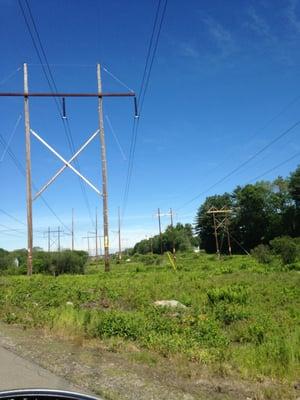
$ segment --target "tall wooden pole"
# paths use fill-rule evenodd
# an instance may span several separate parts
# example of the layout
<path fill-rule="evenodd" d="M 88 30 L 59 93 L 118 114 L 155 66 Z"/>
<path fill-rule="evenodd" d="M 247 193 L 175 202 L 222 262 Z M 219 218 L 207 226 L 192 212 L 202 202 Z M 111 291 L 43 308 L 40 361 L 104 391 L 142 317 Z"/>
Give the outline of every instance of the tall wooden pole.
<path fill-rule="evenodd" d="M 71 229 L 72 241 L 72 245 L 71 247 L 73 252 L 74 250 L 74 210 L 72 207 L 72 225 Z"/>
<path fill-rule="evenodd" d="M 227 238 L 228 248 L 229 254 L 231 257 L 232 253 L 231 242 L 230 238 L 229 229 L 229 221 L 227 216 L 226 215 L 225 230 L 226 228 Z"/>
<path fill-rule="evenodd" d="M 118 259 L 121 260 L 122 258 L 121 240 L 121 228 L 120 211 L 120 207 L 118 207 L 118 240 L 119 248 Z"/>
<path fill-rule="evenodd" d="M 214 212 L 213 214 L 214 230 L 215 239 L 216 243 L 216 250 L 218 257 L 219 259 L 220 257 L 220 253 L 219 249 L 218 236 L 217 231 L 216 220 Z"/>
<path fill-rule="evenodd" d="M 28 87 L 28 74 L 27 65 L 28 64 L 24 63 L 24 104 L 25 126 L 25 131 L 26 153 L 26 191 L 27 213 L 27 245 L 28 249 L 27 268 L 27 275 L 32 275 L 32 263 L 33 241 L 33 236 L 32 213 L 32 192 L 31 169 L 31 157 L 30 134 L 30 125 L 29 110 Z"/>
<path fill-rule="evenodd" d="M 62 251 L 61 250 L 60 237 L 60 228 L 59 226 L 57 231 L 58 237 L 58 252 Z"/>
<path fill-rule="evenodd" d="M 175 235 L 174 231 L 173 216 L 173 211 L 171 207 L 170 210 L 170 217 L 171 221 L 172 235 L 172 245 L 173 249 L 172 247 L 173 256 L 175 259 L 175 252 L 176 254 L 175 245 L 175 239 L 174 235 Z"/>
<path fill-rule="evenodd" d="M 50 253 L 50 227 L 48 227 L 48 253 Z"/>
<path fill-rule="evenodd" d="M 107 273 L 110 269 L 109 250 L 109 240 L 108 217 L 108 205 L 107 182 L 107 169 L 106 152 L 104 131 L 103 112 L 103 101 L 102 96 L 98 95 L 98 113 L 100 134 L 101 152 L 102 174 L 102 185 L 103 207 L 103 219 L 104 241 L 104 258 L 105 270 Z M 101 64 L 97 64 L 97 72 L 98 94 L 102 92 L 101 74 L 100 65 Z"/>
<path fill-rule="evenodd" d="M 95 255 L 97 259 L 98 257 L 98 216 L 97 209 L 96 207 L 95 223 Z"/>
<path fill-rule="evenodd" d="M 160 246 L 161 254 L 163 254 L 163 248 L 162 239 L 161 224 L 161 217 L 160 208 L 158 208 L 158 216 L 159 230 L 160 242 Z"/>

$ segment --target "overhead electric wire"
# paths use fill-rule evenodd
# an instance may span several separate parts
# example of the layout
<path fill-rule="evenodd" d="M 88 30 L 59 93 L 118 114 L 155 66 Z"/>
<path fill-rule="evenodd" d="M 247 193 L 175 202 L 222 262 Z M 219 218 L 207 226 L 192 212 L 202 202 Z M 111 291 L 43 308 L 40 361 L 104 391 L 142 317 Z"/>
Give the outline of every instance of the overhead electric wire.
<path fill-rule="evenodd" d="M 137 140 L 140 117 L 142 112 L 145 98 L 149 83 L 154 60 L 158 46 L 160 36 L 162 27 L 165 17 L 168 0 L 165 1 L 159 20 L 159 16 L 161 8 L 161 4 L 162 0 L 159 0 L 156 10 L 153 26 L 146 57 L 140 88 L 137 100 L 139 112 L 139 118 L 134 118 L 132 129 L 131 140 L 129 155 L 129 159 L 126 179 L 125 182 L 125 187 L 123 197 L 122 216 L 122 220 L 123 220 L 125 212 L 127 205 L 129 190 L 131 182 Z M 155 36 L 155 31 L 156 33 L 156 39 Z"/>
<path fill-rule="evenodd" d="M 8 153 L 12 160 L 15 165 L 23 177 L 26 177 L 26 171 L 24 167 L 15 155 L 13 151 L 11 149 L 9 145 L 8 147 Z M 62 226 L 64 226 L 67 230 L 71 232 L 70 228 L 64 223 L 52 208 L 42 195 L 40 197 L 43 202 L 48 209 L 59 222 Z M 6 146 L 6 142 L 1 133 L 0 134 L 0 143 L 1 143 L 5 146 Z M 37 187 L 32 180 L 32 185 L 35 190 L 37 191 Z"/>
<path fill-rule="evenodd" d="M 35 33 L 37 37 L 40 48 L 46 64 L 43 63 L 42 57 L 39 50 L 34 37 L 24 9 L 22 5 L 21 0 L 17 0 L 19 5 L 24 19 L 31 38 L 42 67 L 45 76 L 50 89 L 53 94 L 58 92 L 57 86 L 54 79 L 47 56 L 38 31 L 31 9 L 27 0 L 25 1 L 29 14 Z M 75 148 L 69 121 L 64 118 L 61 109 L 58 99 L 55 96 L 54 99 L 57 109 L 62 121 L 69 147 L 71 153 L 75 153 Z M 90 206 L 87 195 L 85 186 L 78 176 L 80 186 L 85 203 L 88 210 L 92 225 L 94 223 Z M 73 161 L 80 173 L 80 165 L 77 159 Z M 45 68 L 46 65 L 48 72 L 48 74 Z"/>
<path fill-rule="evenodd" d="M 10 144 L 18 127 L 19 124 L 22 117 L 22 115 L 21 113 L 18 117 L 16 122 L 14 126 L 11 134 L 7 143 L 7 145 L 4 149 L 1 157 L 0 158 L 0 162 L 3 162 L 5 156 L 7 152 L 8 147 Z"/>
<path fill-rule="evenodd" d="M 4 84 L 12 78 L 17 72 L 21 70 L 21 67 L 18 67 L 18 68 L 5 77 L 0 81 L 0 85 L 3 85 Z"/>
<path fill-rule="evenodd" d="M 105 117 L 107 121 L 111 131 L 113 135 L 119 149 L 123 159 L 125 161 L 127 160 L 125 154 L 118 138 L 111 123 L 110 119 L 107 114 Z"/>
<path fill-rule="evenodd" d="M 22 221 L 18 219 L 14 216 L 9 213 L 1 208 L 0 207 L 0 212 L 2 213 L 16 222 L 22 225 L 27 226 L 25 225 L 27 224 Z"/>
<path fill-rule="evenodd" d="M 176 209 L 179 210 L 183 208 L 197 199 L 201 196 L 217 186 L 218 185 L 223 182 L 231 176 L 236 172 L 252 161 L 255 158 L 262 153 L 271 146 L 285 136 L 291 131 L 299 125 L 300 125 L 300 120 L 299 120 L 282 132 L 255 153 L 232 170 L 227 174 L 216 182 L 203 191 L 198 194 L 178 208 Z"/>
<path fill-rule="evenodd" d="M 298 157 L 300 157 L 300 152 L 297 153 L 285 160 L 277 164 L 271 168 L 264 172 L 260 174 L 254 178 L 248 181 L 249 182 L 254 182 L 277 169 L 283 165 L 287 164 L 289 162 Z"/>

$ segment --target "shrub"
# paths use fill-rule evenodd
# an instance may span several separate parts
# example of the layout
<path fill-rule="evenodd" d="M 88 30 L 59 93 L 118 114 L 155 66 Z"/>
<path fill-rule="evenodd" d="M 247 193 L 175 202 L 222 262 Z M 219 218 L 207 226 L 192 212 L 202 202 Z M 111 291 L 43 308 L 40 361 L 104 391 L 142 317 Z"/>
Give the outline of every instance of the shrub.
<path fill-rule="evenodd" d="M 248 318 L 248 313 L 239 306 L 235 305 L 228 304 L 224 304 L 220 303 L 215 309 L 215 313 L 216 319 L 225 324 L 225 325 L 229 325 L 234 322 L 244 319 Z"/>
<path fill-rule="evenodd" d="M 297 255 L 297 246 L 293 239 L 289 237 L 285 236 L 283 237 L 278 237 L 274 239 L 270 242 L 270 244 L 273 250 L 276 255 L 280 256 L 281 259 L 284 265 L 293 263 L 296 261 Z"/>
<path fill-rule="evenodd" d="M 260 263 L 265 264 L 269 264 L 272 260 L 272 255 L 269 246 L 261 244 L 252 249 L 251 251 L 251 255 Z"/>
<path fill-rule="evenodd" d="M 245 287 L 241 285 L 233 285 L 231 286 L 218 288 L 214 288 L 207 291 L 207 295 L 210 303 L 214 305 L 220 302 L 234 303 L 241 304 L 246 304 L 247 294 Z"/>

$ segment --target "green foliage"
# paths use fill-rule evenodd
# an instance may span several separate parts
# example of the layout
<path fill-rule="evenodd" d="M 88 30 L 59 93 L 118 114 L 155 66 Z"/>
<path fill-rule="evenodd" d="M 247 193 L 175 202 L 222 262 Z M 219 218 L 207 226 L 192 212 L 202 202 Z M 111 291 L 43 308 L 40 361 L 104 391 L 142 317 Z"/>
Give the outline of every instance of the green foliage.
<path fill-rule="evenodd" d="M 281 257 L 281 259 L 284 265 L 293 263 L 296 261 L 297 257 L 297 253 L 298 251 L 297 246 L 295 242 L 292 238 L 288 237 L 277 237 L 270 242 L 270 244 L 275 254 Z"/>
<path fill-rule="evenodd" d="M 234 240 L 231 242 L 234 254 L 240 253 L 245 249 L 249 251 L 262 243 L 266 245 L 274 238 L 280 236 L 288 236 L 295 237 L 300 236 L 300 166 L 286 179 L 279 177 L 272 182 L 264 181 L 237 187 L 232 193 L 228 193 L 207 197 L 205 201 L 199 208 L 196 215 L 196 219 L 195 230 L 199 237 L 202 248 L 211 253 L 216 251 L 215 239 L 213 225 L 213 218 L 211 214 L 207 214 L 208 209 L 213 206 L 217 208 L 227 207 L 232 209 L 233 211 L 230 217 L 230 232 Z M 223 237 L 227 235 L 225 230 L 219 229 L 218 234 L 218 238 L 221 245 Z M 221 252 L 227 252 L 227 248 L 221 248 Z M 262 252 L 259 256 L 264 258 Z"/>
<path fill-rule="evenodd" d="M 239 284 L 235 284 L 228 287 L 213 288 L 213 289 L 208 290 L 207 295 L 210 303 L 215 305 L 216 304 L 220 302 L 232 303 L 241 304 L 245 304 L 247 300 L 247 292 L 244 286 Z"/>
<path fill-rule="evenodd" d="M 100 271 L 98 266 L 87 275 L 63 275 L 55 277 L 49 275 L 19 276 L 0 276 L 0 319 L 11 324 L 48 329 L 53 333 L 66 337 L 93 338 L 109 344 L 115 352 L 124 341 L 133 342 L 142 352 L 149 350 L 165 357 L 178 357 L 197 363 L 201 363 L 214 370 L 229 370 L 244 377 L 278 377 L 285 380 L 298 379 L 300 368 L 300 277 L 298 272 L 293 270 L 273 268 L 273 260 L 266 268 L 251 257 L 235 256 L 219 260 L 214 257 L 189 252 L 177 254 L 177 261 L 182 267 L 176 273 L 166 266 L 145 265 L 138 261 L 121 264 L 113 263 L 110 274 Z M 155 300 L 175 299 L 187 306 L 183 309 L 154 307 Z M 40 259 L 37 250 L 36 260 Z"/>
<path fill-rule="evenodd" d="M 132 251 L 132 254 L 146 254 L 152 252 L 152 253 L 161 254 L 161 243 L 163 252 L 169 251 L 172 252 L 174 246 L 176 251 L 187 251 L 198 245 L 198 241 L 193 235 L 193 230 L 191 224 L 184 224 L 179 223 L 174 227 L 168 226 L 166 230 L 162 234 L 161 238 L 157 235 L 151 238 L 142 240 L 135 245 Z"/>
<path fill-rule="evenodd" d="M 263 264 L 267 264 L 271 263 L 272 259 L 272 255 L 270 249 L 268 245 L 260 244 L 253 249 L 251 250 L 251 254 L 258 262 Z"/>

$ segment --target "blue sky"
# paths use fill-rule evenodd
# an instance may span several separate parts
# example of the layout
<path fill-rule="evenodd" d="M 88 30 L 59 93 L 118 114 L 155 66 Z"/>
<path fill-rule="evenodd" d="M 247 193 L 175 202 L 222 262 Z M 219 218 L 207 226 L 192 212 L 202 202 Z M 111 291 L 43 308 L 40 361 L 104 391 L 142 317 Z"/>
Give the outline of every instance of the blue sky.
<path fill-rule="evenodd" d="M 231 190 L 238 184 L 244 184 L 300 151 L 299 131 L 297 127 L 235 174 L 209 191 L 205 192 L 211 186 L 299 119 L 300 55 L 299 50 L 300 28 L 300 4 L 297 0 L 281 1 L 185 1 L 169 1 L 140 122 L 130 191 L 123 226 L 123 246 L 130 246 L 136 241 L 157 232 L 157 221 L 154 215 L 159 206 L 164 213 L 171 207 L 176 211 L 176 221 L 193 222 L 196 211 L 206 196 Z M 29 1 L 58 88 L 62 91 L 96 91 L 96 65 L 98 61 L 131 88 L 138 91 L 142 75 L 157 2 L 148 0 L 117 1 L 81 0 L 65 1 L 53 0 Z M 0 0 L 0 91 L 22 91 L 23 79 L 21 67 L 24 61 L 29 64 L 29 88 L 35 91 L 48 91 L 48 86 L 16 0 Z M 104 114 L 109 118 L 127 159 L 123 158 L 106 118 L 105 130 L 107 143 L 111 248 L 116 249 L 117 207 L 122 205 L 130 145 L 134 106 L 129 99 L 105 99 Z M 45 198 L 67 226 L 71 224 L 71 208 L 75 209 L 76 248 L 86 248 L 87 242 L 81 238 L 94 229 L 76 177 L 69 169 L 45 193 Z M 70 151 L 53 99 L 30 99 L 31 126 L 65 157 L 70 157 Z M 0 163 L 0 177 L 2 184 L 0 207 L 22 221 L 26 220 L 24 179 L 7 154 Z M 96 99 L 80 100 L 68 99 L 66 107 L 76 149 L 97 129 L 97 103 Z M 32 137 L 32 160 L 33 182 L 39 187 L 48 180 L 61 164 Z M 22 98 L 1 98 L 0 103 L 0 132 L 7 141 L 19 116 L 23 112 Z M 49 226 L 55 230 L 60 224 L 41 201 L 34 202 L 34 245 L 47 246 L 42 232 Z M 8 235 L 0 232 L 0 247 L 9 248 L 26 247 L 25 226 L 0 214 L 0 223 L 13 229 Z M 101 186 L 98 139 L 79 158 L 82 172 L 94 183 Z M 23 115 L 11 142 L 11 147 L 22 164 L 25 160 Z M 279 175 L 287 176 L 300 162 L 299 156 L 263 178 L 269 180 Z M 98 207 L 101 230 L 102 200 L 87 187 L 88 198 L 92 212 Z M 103 89 L 113 91 L 126 90 L 102 70 Z M 63 247 L 70 246 L 70 237 L 66 235 L 62 240 Z M 201 192 L 205 193 L 193 202 L 185 204 Z M 168 218 L 163 217 L 163 226 L 167 226 Z M 0 146 L 0 160 L 4 151 Z"/>

